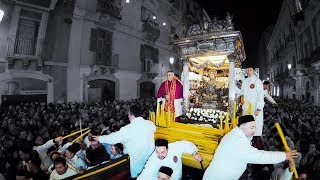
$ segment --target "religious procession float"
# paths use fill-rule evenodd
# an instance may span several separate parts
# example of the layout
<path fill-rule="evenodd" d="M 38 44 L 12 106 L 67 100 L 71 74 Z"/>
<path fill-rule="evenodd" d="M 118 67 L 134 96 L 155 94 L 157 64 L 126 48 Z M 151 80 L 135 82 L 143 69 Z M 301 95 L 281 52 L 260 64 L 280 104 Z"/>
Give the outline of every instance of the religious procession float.
<path fill-rule="evenodd" d="M 149 119 L 155 123 L 157 127 L 155 139 L 161 138 L 173 142 L 181 140 L 187 140 L 193 142 L 198 148 L 203 160 L 200 164 L 191 155 L 183 154 L 183 164 L 192 168 L 202 169 L 208 166 L 221 139 L 224 135 L 237 125 L 237 108 L 240 102 L 239 98 L 236 98 L 235 92 L 236 82 L 244 79 L 244 72 L 241 68 L 241 62 L 245 60 L 245 55 L 242 37 L 240 31 L 235 31 L 230 15 L 222 20 L 215 19 L 211 22 L 205 22 L 188 27 L 183 33 L 181 37 L 173 43 L 179 47 L 183 64 L 182 80 L 183 88 L 183 115 L 176 118 L 175 113 L 170 112 L 170 108 L 164 108 L 164 103 L 158 103 L 157 112 L 150 112 Z M 83 174 L 74 176 L 70 179 L 104 179 L 104 177 L 113 177 L 111 179 L 120 179 L 128 176 L 129 164 L 130 159 L 127 155 L 115 161 L 111 161 L 107 163 L 89 170 Z"/>
<path fill-rule="evenodd" d="M 236 114 L 239 101 L 235 94 L 236 82 L 244 79 L 244 74 L 241 68 L 241 62 L 245 60 L 245 54 L 242 37 L 240 31 L 235 31 L 231 18 L 228 14 L 225 19 L 221 20 L 215 19 L 211 22 L 206 22 L 193 25 L 186 29 L 182 36 L 173 43 L 179 47 L 184 66 L 181 78 L 183 85 L 183 115 L 177 118 L 167 107 L 167 113 L 161 104 L 158 104 L 157 112 L 150 113 L 150 118 L 157 126 L 157 130 L 155 138 L 161 138 L 166 139 L 170 142 L 182 140 L 187 140 L 192 142 L 198 147 L 199 151 L 203 158 L 202 165 L 190 155 L 183 154 L 183 164 L 191 167 L 200 169 L 208 166 L 212 159 L 215 151 L 221 138 L 237 124 L 237 119 Z"/>

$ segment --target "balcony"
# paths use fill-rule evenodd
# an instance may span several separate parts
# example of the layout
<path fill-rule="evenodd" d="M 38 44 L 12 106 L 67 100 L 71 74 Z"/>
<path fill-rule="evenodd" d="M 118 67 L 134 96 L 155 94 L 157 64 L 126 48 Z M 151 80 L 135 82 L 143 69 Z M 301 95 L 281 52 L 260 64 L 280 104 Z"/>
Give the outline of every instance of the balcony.
<path fill-rule="evenodd" d="M 146 37 L 146 39 L 151 40 L 149 41 L 155 42 L 160 36 L 160 31 L 159 24 L 149 19 L 148 19 L 141 21 L 143 22 L 142 27 L 142 32 L 144 32 Z"/>
<path fill-rule="evenodd" d="M 119 20 L 123 19 L 122 18 L 121 12 L 122 8 L 121 5 L 121 1 L 115 0 L 97 0 L 97 12 L 100 12 L 111 15 L 112 16 Z"/>
<path fill-rule="evenodd" d="M 23 60 L 23 65 L 26 69 L 28 66 L 30 61 L 34 60 L 37 61 L 37 65 L 38 67 L 42 66 L 44 40 L 42 39 L 30 38 L 26 38 L 22 36 L 18 36 L 12 35 L 14 36 L 9 36 L 7 40 L 7 49 L 6 58 L 8 62 L 10 69 L 14 63 L 15 60 Z"/>

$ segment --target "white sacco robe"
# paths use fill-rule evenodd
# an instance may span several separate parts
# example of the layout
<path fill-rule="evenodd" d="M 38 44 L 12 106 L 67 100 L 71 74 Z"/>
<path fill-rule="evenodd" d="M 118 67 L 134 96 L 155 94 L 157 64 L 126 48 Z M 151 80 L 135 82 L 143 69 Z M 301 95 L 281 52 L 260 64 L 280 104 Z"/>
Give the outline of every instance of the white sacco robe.
<path fill-rule="evenodd" d="M 154 134 L 156 130 L 155 125 L 151 121 L 145 120 L 141 117 L 137 117 L 129 124 L 123 127 L 118 131 L 104 136 L 100 136 L 99 139 L 101 143 L 113 144 L 122 143 L 124 146 L 124 153 L 129 154 L 130 158 L 130 165 L 131 177 L 134 178 L 138 176 L 141 172 L 146 162 L 151 154 L 154 150 Z"/>
<path fill-rule="evenodd" d="M 224 136 L 218 147 L 215 152 L 214 157 L 212 161 L 206 170 L 202 180 L 238 180 L 246 169 L 248 163 L 253 164 L 275 164 L 286 160 L 286 154 L 283 152 L 275 152 L 259 150 L 251 146 L 251 142 L 249 138 L 247 138 L 240 128 L 236 127 Z"/>
<path fill-rule="evenodd" d="M 182 176 L 182 154 L 185 153 L 191 154 L 198 151 L 197 147 L 192 143 L 188 141 L 176 141 L 178 142 L 170 143 L 168 146 L 168 151 L 167 155 L 163 160 L 159 159 L 155 151 L 150 157 L 145 167 L 142 172 L 137 179 L 138 180 L 156 180 L 157 178 L 158 172 L 161 166 L 165 166 L 170 167 L 173 171 L 173 173 L 171 177 L 172 180 L 180 180 Z"/>
<path fill-rule="evenodd" d="M 251 113 L 250 115 L 253 115 L 255 119 L 256 123 L 256 129 L 255 136 L 260 136 L 262 135 L 263 127 L 263 108 L 265 103 L 264 102 L 264 95 L 263 84 L 261 80 L 257 77 L 254 75 L 252 76 L 247 78 L 243 81 L 241 89 L 236 88 L 236 93 L 239 94 L 244 95 L 243 115 L 249 115 L 249 109 L 251 103 Z M 258 116 L 255 116 L 254 113 L 257 109 L 261 110 Z"/>
<path fill-rule="evenodd" d="M 183 98 L 179 98 L 181 99 L 176 99 L 174 100 L 175 112 L 175 117 L 178 117 L 182 115 L 183 113 Z M 161 106 L 165 107 L 164 106 L 165 102 L 165 98 L 157 98 L 157 112 L 159 112 L 158 109 L 161 101 Z"/>

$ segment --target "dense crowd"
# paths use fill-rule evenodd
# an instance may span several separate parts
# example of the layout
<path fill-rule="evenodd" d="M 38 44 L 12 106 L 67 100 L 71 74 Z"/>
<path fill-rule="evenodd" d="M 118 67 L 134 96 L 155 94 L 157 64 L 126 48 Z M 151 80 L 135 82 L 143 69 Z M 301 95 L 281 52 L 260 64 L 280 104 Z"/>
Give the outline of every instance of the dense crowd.
<path fill-rule="evenodd" d="M 85 143 L 90 140 L 89 136 L 85 139 L 84 143 L 75 143 L 71 146 L 70 142 L 78 136 L 75 136 L 62 140 L 62 137 L 76 131 L 82 128 L 90 127 L 91 131 L 88 135 L 105 135 L 117 131 L 122 127 L 129 123 L 128 114 L 127 116 L 128 108 L 132 105 L 136 105 L 141 108 L 143 118 L 148 119 L 148 111 L 154 108 L 155 104 L 155 99 L 135 99 L 128 101 L 104 101 L 89 105 L 76 103 L 55 104 L 51 104 L 32 102 L 21 103 L 17 105 L 6 105 L 1 107 L 0 112 L 0 179 L 1 175 L 9 179 L 15 179 L 21 176 L 27 176 L 36 179 L 39 173 L 41 174 L 40 179 L 48 179 L 53 169 L 53 160 L 59 157 L 56 163 L 64 165 L 73 163 L 75 154 L 79 159 L 80 165 L 74 163 L 76 173 L 81 173 L 89 166 L 93 166 L 98 165 L 102 162 L 118 157 L 116 153 L 121 153 L 122 147 L 118 144 L 113 146 L 104 144 Z M 66 157 L 66 161 L 61 159 L 60 156 Z M 98 153 L 102 155 L 99 158 Z M 116 150 L 118 152 L 111 153 Z"/>
<path fill-rule="evenodd" d="M 85 142 L 90 140 L 90 136 L 82 143 L 75 143 L 71 146 L 70 142 L 77 136 L 62 140 L 62 137 L 78 130 L 87 127 L 91 128 L 91 135 L 105 135 L 117 131 L 129 122 L 127 115 L 127 110 L 130 105 L 137 105 L 141 108 L 143 118 L 148 119 L 148 111 L 156 108 L 156 99 L 136 99 L 128 101 L 104 101 L 89 105 L 76 103 L 60 104 L 51 104 L 32 102 L 15 105 L 2 106 L 0 110 L 0 180 L 2 175 L 7 179 L 32 178 L 49 179 L 50 173 L 54 173 L 53 166 L 71 164 L 75 169 L 66 169 L 66 171 L 74 171 L 74 173 L 82 173 L 90 166 L 98 165 L 105 161 L 122 156 L 122 147 L 118 144 L 114 145 L 87 143 Z M 280 122 L 285 134 L 291 149 L 296 149 L 300 152 L 300 156 L 296 160 L 296 164 L 299 174 L 303 174 L 308 179 L 316 180 L 320 179 L 320 121 L 319 123 L 320 107 L 309 103 L 292 99 L 276 98 L 277 106 L 266 103 L 264 110 L 264 122 L 265 126 L 262 138 L 264 149 L 273 151 L 278 150 L 283 150 L 283 146 L 273 122 Z M 248 177 L 252 179 L 277 179 L 288 165 L 283 163 L 267 166 L 251 167 Z M 75 155 L 80 159 L 77 163 L 73 162 Z"/>
<path fill-rule="evenodd" d="M 265 125 L 262 139 L 265 150 L 275 151 L 279 151 L 283 150 L 283 145 L 275 127 L 275 122 L 279 122 L 283 130 L 290 148 L 298 150 L 301 153 L 295 161 L 298 172 L 302 178 L 301 179 L 305 178 L 315 180 L 320 179 L 320 124 L 319 120 L 320 110 L 320 106 L 315 106 L 308 102 L 300 101 L 293 99 L 275 97 L 278 107 L 266 102 L 264 109 L 264 123 Z M 259 166 L 260 170 L 253 173 L 253 179 L 259 177 L 259 179 L 270 179 L 274 180 L 279 179 L 280 174 L 284 172 L 284 170 L 288 165 L 284 163 L 280 163 L 270 166 Z"/>

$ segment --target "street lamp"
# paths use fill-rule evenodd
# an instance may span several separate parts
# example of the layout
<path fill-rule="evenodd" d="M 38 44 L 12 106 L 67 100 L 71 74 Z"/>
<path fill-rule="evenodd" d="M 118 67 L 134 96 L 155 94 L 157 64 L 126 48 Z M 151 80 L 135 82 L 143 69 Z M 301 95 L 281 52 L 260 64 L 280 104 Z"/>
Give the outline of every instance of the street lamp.
<path fill-rule="evenodd" d="M 291 64 L 288 64 L 288 69 L 291 70 L 292 66 Z"/>
<path fill-rule="evenodd" d="M 169 61 L 171 65 L 174 63 L 174 58 L 172 57 L 170 57 Z"/>
<path fill-rule="evenodd" d="M 130 3 L 130 0 L 126 0 L 126 3 Z"/>
<path fill-rule="evenodd" d="M 0 10 L 0 22 L 1 22 L 4 15 L 4 12 L 1 8 Z"/>

